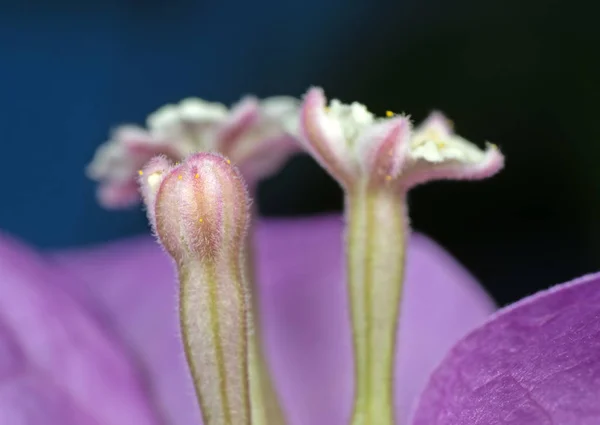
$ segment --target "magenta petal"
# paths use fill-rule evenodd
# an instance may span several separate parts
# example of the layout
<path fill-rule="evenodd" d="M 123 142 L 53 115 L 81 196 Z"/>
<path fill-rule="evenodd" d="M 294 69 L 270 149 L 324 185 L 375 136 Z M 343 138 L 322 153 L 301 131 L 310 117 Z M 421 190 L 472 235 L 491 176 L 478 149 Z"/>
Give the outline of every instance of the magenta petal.
<path fill-rule="evenodd" d="M 140 237 L 96 247 L 56 254 L 54 258 L 64 270 L 69 270 L 85 286 L 71 289 L 82 291 L 92 307 L 97 308 L 117 334 L 129 347 L 146 373 L 156 404 L 169 424 L 184 425 L 197 425 L 202 423 L 192 381 L 186 363 L 181 343 L 177 307 L 178 289 L 175 270 L 170 258 L 151 237 Z"/>
<path fill-rule="evenodd" d="M 264 331 L 270 360 L 278 387 L 292 424 L 333 425 L 347 423 L 352 395 L 351 344 L 346 292 L 343 279 L 342 220 L 338 217 L 319 217 L 300 220 L 263 221 L 259 223 L 257 238 L 260 282 L 262 292 Z M 173 424 L 194 425 L 200 422 L 191 382 L 188 376 L 178 336 L 175 275 L 168 256 L 148 237 L 83 251 L 60 254 L 57 259 L 86 282 L 86 290 L 98 300 L 119 334 L 127 341 L 146 367 L 162 407 Z M 470 329 L 484 320 L 494 309 L 493 304 L 468 273 L 440 248 L 425 237 L 417 235 L 411 241 L 408 259 L 406 298 L 403 303 L 404 321 L 401 331 L 401 352 L 404 357 L 398 375 L 398 418 L 406 419 L 409 407 L 430 373 L 452 344 Z"/>
<path fill-rule="evenodd" d="M 126 354 L 110 333 L 69 294 L 59 286 L 67 278 L 50 269 L 45 262 L 27 249 L 3 235 L 0 239 L 0 424 L 47 425 L 155 425 L 159 423 L 151 407 L 136 370 L 129 361 Z"/>
<path fill-rule="evenodd" d="M 496 310 L 496 306 L 471 275 L 444 250 L 430 239 L 422 235 L 413 234 L 408 252 L 404 300 L 401 307 L 402 320 L 398 335 L 399 346 L 396 359 L 399 365 L 396 374 L 396 385 L 398 392 L 396 399 L 397 423 L 406 423 L 418 395 L 426 385 L 428 377 L 456 341 L 485 320 Z"/>
<path fill-rule="evenodd" d="M 555 425 L 562 424 L 595 425 L 600 423 L 600 274 L 593 274 L 535 295 L 502 310 L 488 322 L 474 331 L 456 345 L 433 375 L 421 399 L 412 425 L 498 425 L 502 424 L 529 425 Z"/>
<path fill-rule="evenodd" d="M 264 298 L 265 322 L 271 360 L 284 403 L 294 424 L 330 425 L 348 423 L 352 396 L 352 372 L 351 339 L 344 274 L 342 237 L 343 225 L 340 217 L 323 217 L 307 220 L 270 222 L 262 228 L 260 261 Z M 408 417 L 409 407 L 424 385 L 428 376 L 446 352 L 461 336 L 488 317 L 496 307 L 469 274 L 438 246 L 424 236 L 416 235 L 411 238 L 408 256 L 406 294 L 403 304 L 403 322 L 400 331 L 400 355 L 404 356 L 397 374 L 397 415 L 399 424 Z"/>

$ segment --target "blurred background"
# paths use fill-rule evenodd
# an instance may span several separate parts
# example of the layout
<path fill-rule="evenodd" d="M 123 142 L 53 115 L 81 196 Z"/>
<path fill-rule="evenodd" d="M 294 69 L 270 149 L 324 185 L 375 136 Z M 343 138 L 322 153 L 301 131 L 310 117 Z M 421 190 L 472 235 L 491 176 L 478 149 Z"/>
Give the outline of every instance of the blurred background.
<path fill-rule="evenodd" d="M 146 115 L 162 105 L 191 95 L 230 104 L 247 92 L 265 96 L 283 94 L 301 96 L 310 85 L 322 85 L 330 97 L 362 102 L 380 115 L 386 110 L 409 113 L 419 122 L 431 109 L 442 109 L 456 124 L 458 133 L 475 142 L 496 142 L 507 156 L 507 168 L 498 176 L 483 183 L 435 183 L 412 191 L 410 201 L 413 226 L 445 246 L 480 279 L 501 305 L 538 290 L 600 268 L 600 127 L 596 119 L 600 103 L 599 25 L 589 2 L 540 0 L 402 0 L 393 2 L 312 0 L 299 2 L 105 0 L 101 2 L 45 1 L 1 2 L 0 25 L 0 129 L 2 153 L 0 228 L 43 249 L 98 243 L 148 231 L 145 216 L 139 208 L 120 212 L 102 210 L 95 201 L 95 185 L 82 173 L 98 145 L 106 139 L 111 128 L 122 123 L 143 123 Z M 263 216 L 301 216 L 342 210 L 342 195 L 336 184 L 308 158 L 300 156 L 260 188 L 259 205 Z"/>

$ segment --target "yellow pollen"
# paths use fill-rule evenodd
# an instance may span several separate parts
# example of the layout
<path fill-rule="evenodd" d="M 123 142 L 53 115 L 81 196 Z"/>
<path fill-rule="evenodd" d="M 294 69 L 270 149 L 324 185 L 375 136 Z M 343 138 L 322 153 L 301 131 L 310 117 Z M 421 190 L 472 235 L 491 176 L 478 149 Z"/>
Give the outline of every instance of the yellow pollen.
<path fill-rule="evenodd" d="M 388 175 L 385 177 L 386 181 L 390 181 L 392 178 L 392 176 L 390 175 Z"/>
<path fill-rule="evenodd" d="M 178 178 L 180 180 L 182 180 L 182 175 L 179 175 Z"/>
<path fill-rule="evenodd" d="M 197 172 L 195 175 L 196 180 L 197 179 L 199 178 L 199 174 Z"/>
<path fill-rule="evenodd" d="M 228 159 L 225 161 L 229 164 L 231 164 L 231 161 Z"/>
<path fill-rule="evenodd" d="M 143 171 L 142 170 L 138 170 L 138 173 L 141 177 L 143 175 Z"/>
<path fill-rule="evenodd" d="M 395 116 L 393 115 L 395 114 L 391 111 L 390 110 L 386 111 L 386 116 L 389 117 Z"/>
<path fill-rule="evenodd" d="M 199 222 L 202 223 L 203 221 L 202 217 L 201 219 L 200 217 Z"/>

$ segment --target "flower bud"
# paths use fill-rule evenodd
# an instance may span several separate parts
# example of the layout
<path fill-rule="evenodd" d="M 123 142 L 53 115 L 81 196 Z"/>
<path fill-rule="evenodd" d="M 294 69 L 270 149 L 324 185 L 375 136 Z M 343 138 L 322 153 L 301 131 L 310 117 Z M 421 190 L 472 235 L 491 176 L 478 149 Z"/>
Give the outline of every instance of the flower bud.
<path fill-rule="evenodd" d="M 155 159 L 142 171 L 146 177 L 142 189 L 152 222 L 154 222 L 156 234 L 166 249 L 179 262 L 185 258 L 194 259 L 214 259 L 239 250 L 248 222 L 248 197 L 244 183 L 239 173 L 227 159 L 217 154 L 200 153 L 191 156 L 181 165 L 165 169 L 163 160 Z"/>
<path fill-rule="evenodd" d="M 236 168 L 231 165 L 229 160 L 218 154 L 200 153 L 189 157 L 181 165 L 165 168 L 165 159 L 154 159 L 142 172 L 141 184 L 144 197 L 155 232 L 163 246 L 176 262 L 180 280 L 180 317 L 184 348 L 194 381 L 205 425 L 225 425 L 232 424 L 249 425 L 251 421 L 248 364 L 248 337 L 249 297 L 244 275 L 243 254 L 245 233 L 249 218 L 248 208 L 249 202 L 245 184 Z"/>

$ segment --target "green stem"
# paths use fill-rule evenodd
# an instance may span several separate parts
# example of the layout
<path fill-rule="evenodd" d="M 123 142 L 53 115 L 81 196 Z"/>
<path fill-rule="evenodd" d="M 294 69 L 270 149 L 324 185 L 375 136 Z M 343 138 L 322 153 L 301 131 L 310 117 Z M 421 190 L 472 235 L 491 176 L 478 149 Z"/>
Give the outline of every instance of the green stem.
<path fill-rule="evenodd" d="M 251 425 L 251 413 L 248 377 L 247 305 L 246 296 L 239 265 L 230 262 L 189 260 L 179 266 L 180 294 L 180 317 L 184 349 L 190 368 L 205 425 Z"/>
<path fill-rule="evenodd" d="M 261 329 L 260 289 L 256 280 L 253 233 L 252 229 L 256 223 L 252 218 L 251 224 L 246 241 L 245 272 L 251 296 L 251 305 L 249 322 L 253 327 L 252 331 L 248 337 L 248 355 L 250 390 L 250 395 L 252 410 L 252 425 L 284 425 L 286 420 L 277 395 L 264 353 Z M 256 217 L 256 213 L 251 216 Z"/>
<path fill-rule="evenodd" d="M 399 308 L 402 290 L 407 230 L 404 196 L 391 191 L 368 188 L 364 185 L 347 192 L 347 254 L 348 282 L 353 332 L 355 368 L 355 398 L 352 425 L 394 425 L 393 388 L 393 369 Z"/>

